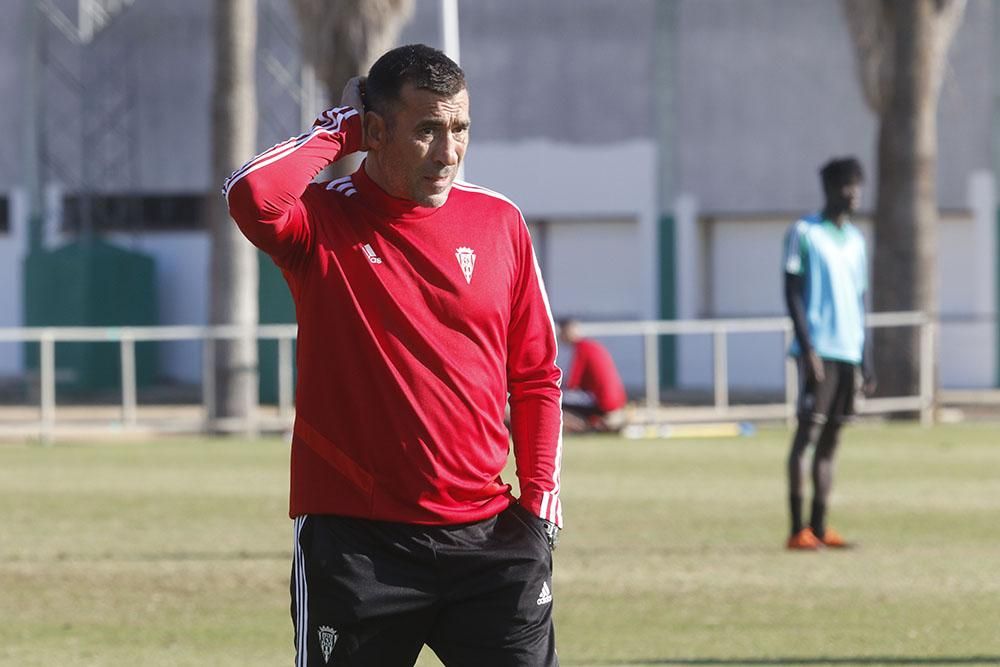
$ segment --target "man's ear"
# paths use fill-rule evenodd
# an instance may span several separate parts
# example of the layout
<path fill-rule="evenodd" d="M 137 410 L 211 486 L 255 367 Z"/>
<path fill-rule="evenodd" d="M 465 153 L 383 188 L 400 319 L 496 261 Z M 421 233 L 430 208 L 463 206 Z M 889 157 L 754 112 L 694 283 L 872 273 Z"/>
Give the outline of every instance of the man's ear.
<path fill-rule="evenodd" d="M 372 111 L 366 111 L 364 120 L 365 144 L 368 148 L 377 150 L 387 142 L 387 126 L 385 120 L 379 113 Z"/>

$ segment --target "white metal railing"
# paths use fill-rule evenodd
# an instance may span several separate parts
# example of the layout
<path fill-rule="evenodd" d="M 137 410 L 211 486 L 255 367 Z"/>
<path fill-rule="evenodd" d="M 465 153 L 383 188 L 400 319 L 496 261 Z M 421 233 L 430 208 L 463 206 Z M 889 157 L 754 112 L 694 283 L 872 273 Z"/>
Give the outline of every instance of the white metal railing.
<path fill-rule="evenodd" d="M 642 336 L 644 340 L 645 407 L 651 419 L 758 419 L 781 418 L 791 421 L 795 414 L 797 369 L 790 359 L 785 365 L 785 399 L 782 403 L 738 405 L 730 404 L 728 374 L 728 335 L 738 333 L 758 333 L 775 332 L 784 334 L 786 348 L 791 342 L 794 330 L 788 317 L 758 318 L 580 323 L 580 333 L 590 336 Z M 659 337 L 664 335 L 711 335 L 713 342 L 713 405 L 704 407 L 661 408 L 659 372 Z M 914 396 L 867 398 L 860 408 L 861 412 L 872 414 L 919 410 L 922 424 L 933 422 L 934 380 L 935 323 L 921 312 L 870 313 L 865 320 L 868 328 L 910 326 L 920 328 L 920 392 Z"/>
<path fill-rule="evenodd" d="M 131 432 L 139 429 L 138 402 L 135 346 L 137 342 L 166 341 L 202 341 L 202 412 L 193 418 L 173 417 L 168 424 L 160 424 L 160 431 L 242 431 L 252 435 L 262 427 L 280 429 L 290 426 L 293 414 L 293 363 L 292 346 L 297 330 L 296 324 L 260 325 L 249 328 L 236 325 L 212 326 L 41 327 L 33 328 L 0 328 L 0 342 L 39 342 L 39 420 L 28 428 L 44 441 L 51 441 L 56 429 L 56 342 L 118 342 L 120 351 L 121 393 L 120 420 L 114 428 Z M 220 419 L 215 417 L 215 344 L 220 339 L 232 340 L 247 337 L 257 340 L 278 340 L 278 408 L 276 417 L 263 424 L 257 405 L 247 405 L 247 419 Z M 25 432 L 0 421 L 0 435 Z"/>
<path fill-rule="evenodd" d="M 159 341 L 202 341 L 202 411 L 192 418 L 173 417 L 153 430 L 162 431 L 189 431 L 222 430 L 255 433 L 262 429 L 288 429 L 293 419 L 293 347 L 297 326 L 289 325 L 228 326 L 70 327 L 0 328 L 0 342 L 39 342 L 39 418 L 26 429 L 46 442 L 56 433 L 56 342 L 116 342 L 120 345 L 121 387 L 120 420 L 112 428 L 131 433 L 146 424 L 139 419 L 135 348 L 136 342 Z M 785 363 L 785 399 L 782 403 L 735 405 L 730 403 L 728 375 L 728 338 L 731 334 L 773 332 L 784 334 L 786 343 L 791 341 L 792 327 L 787 317 L 767 318 L 667 321 L 595 322 L 581 324 L 581 332 L 593 336 L 643 336 L 645 353 L 645 406 L 651 418 L 682 419 L 793 419 L 795 410 L 796 392 L 794 365 Z M 247 338 L 278 341 L 278 406 L 276 414 L 265 420 L 256 405 L 247 405 L 247 419 L 215 419 L 214 357 L 216 340 Z M 711 335 L 713 342 L 713 402 L 709 407 L 661 408 L 659 373 L 659 337 L 665 335 Z M 919 410 L 923 424 L 933 421 L 935 323 L 920 312 L 869 314 L 868 327 L 911 326 L 920 327 L 920 394 L 911 396 L 866 399 L 862 408 L 864 413 L 883 413 Z M 26 432 L 0 420 L 0 435 Z"/>

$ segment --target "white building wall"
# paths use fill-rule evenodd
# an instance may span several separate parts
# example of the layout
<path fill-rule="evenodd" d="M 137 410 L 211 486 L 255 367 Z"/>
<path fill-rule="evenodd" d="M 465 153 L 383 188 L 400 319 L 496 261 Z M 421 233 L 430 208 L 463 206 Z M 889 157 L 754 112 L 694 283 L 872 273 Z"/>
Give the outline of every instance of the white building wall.
<path fill-rule="evenodd" d="M 990 176 L 977 174 L 970 181 L 970 211 L 943 213 L 939 225 L 938 282 L 942 322 L 937 360 L 942 388 L 987 388 L 995 386 L 997 334 L 995 321 L 996 263 L 995 199 Z M 701 219 L 700 223 L 706 246 L 701 307 L 690 311 L 712 318 L 781 316 L 785 314 L 781 266 L 782 241 L 791 219 Z M 729 378 L 731 388 L 778 390 L 783 387 L 784 342 L 781 334 L 740 334 L 729 338 Z M 679 385 L 692 388 L 712 387 L 712 341 L 703 337 L 682 337 L 679 349 Z M 865 220 L 859 224 L 872 249 L 871 223 Z"/>
<path fill-rule="evenodd" d="M 466 179 L 504 193 L 518 205 L 527 220 L 544 219 L 550 222 L 543 248 L 535 241 L 554 316 L 585 316 L 589 319 L 655 319 L 658 315 L 656 147 L 653 141 L 633 141 L 596 145 L 564 144 L 541 140 L 512 143 L 473 143 L 467 158 Z M 643 380 L 642 341 L 617 337 L 601 339 L 612 352 L 627 387 L 641 387 Z M 559 364 L 566 364 L 565 355 L 561 355 Z"/>
<path fill-rule="evenodd" d="M 552 276 L 547 285 L 555 314 L 581 314 L 600 319 L 643 319 L 656 317 L 655 218 L 651 184 L 638 179 L 628 188 L 583 193 L 575 180 L 566 177 L 568 163 L 586 158 L 587 163 L 602 162 L 595 151 L 537 146 L 509 152 L 497 146 L 480 146 L 480 165 L 470 162 L 469 179 L 506 193 L 519 204 L 527 219 L 552 219 L 544 271 Z M 978 249 L 993 247 L 992 193 L 975 189 L 979 214 L 945 215 L 940 228 L 939 274 L 943 324 L 940 340 L 940 374 L 943 387 L 970 388 L 993 386 L 996 363 L 996 325 L 982 320 L 993 316 L 994 282 L 992 256 Z M 688 270 L 679 274 L 681 289 L 690 280 L 700 287 L 700 298 L 687 294 L 682 317 L 762 317 L 784 315 L 780 266 L 782 240 L 789 220 L 700 220 L 693 246 L 705 262 L 687 262 Z M 112 241 L 155 258 L 159 315 L 163 324 L 204 324 L 207 320 L 209 249 L 207 235 L 201 232 L 113 235 Z M 778 391 L 783 385 L 784 342 L 779 334 L 740 334 L 729 339 L 730 387 Z M 21 281 L 25 233 L 17 197 L 13 197 L 11 233 L 0 238 L 0 313 L 0 327 L 22 324 Z M 712 369 L 711 342 L 707 336 L 681 337 L 678 349 L 678 381 L 683 388 L 711 388 Z M 194 343 L 161 344 L 160 363 L 163 376 L 182 383 L 200 381 L 200 347 Z M 629 387 L 642 385 L 642 344 L 638 339 L 605 338 Z M 637 166 L 653 159 L 652 147 L 621 146 L 607 155 Z M 20 345 L 4 344 L 0 346 L 0 375 L 17 374 L 22 366 Z M 545 160 L 559 177 L 543 177 L 547 169 L 522 170 L 517 165 Z M 869 224 L 861 224 L 870 242 Z"/>
<path fill-rule="evenodd" d="M 527 220 L 544 219 L 552 221 L 548 257 L 539 258 L 548 281 L 550 303 L 554 314 L 578 314 L 613 319 L 655 318 L 657 298 L 655 164 L 656 150 L 650 141 L 595 146 L 563 145 L 534 141 L 520 144 L 474 143 L 467 162 L 466 179 L 505 194 L 517 204 Z M 209 248 L 205 232 L 159 233 L 115 234 L 109 238 L 122 246 L 151 255 L 156 261 L 157 296 L 161 324 L 204 324 L 207 320 Z M 200 380 L 200 347 L 190 343 L 160 344 L 161 374 L 175 381 L 196 382 Z M 641 342 L 621 339 L 607 340 L 628 384 L 639 386 L 642 381 Z"/>
<path fill-rule="evenodd" d="M 971 217 L 947 220 L 940 228 L 939 281 L 942 324 L 939 342 L 939 372 L 943 387 L 974 388 L 995 386 L 997 369 L 996 276 L 997 266 L 996 199 L 993 175 L 986 170 L 972 174 L 968 187 Z"/>

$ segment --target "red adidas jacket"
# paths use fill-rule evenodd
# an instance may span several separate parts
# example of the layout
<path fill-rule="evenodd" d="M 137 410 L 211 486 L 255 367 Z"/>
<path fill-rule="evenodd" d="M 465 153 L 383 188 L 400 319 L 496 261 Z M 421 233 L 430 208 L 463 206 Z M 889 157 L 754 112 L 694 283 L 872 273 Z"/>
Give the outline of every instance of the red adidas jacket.
<path fill-rule="evenodd" d="M 345 106 L 325 112 L 310 131 L 262 153 L 232 174 L 223 187 L 232 216 L 249 241 L 269 254 L 282 270 L 294 299 L 298 323 L 296 414 L 291 455 L 290 515 L 324 513 L 421 524 L 452 524 L 480 520 L 497 514 L 512 503 L 511 487 L 500 478 L 510 447 L 503 417 L 509 391 L 514 452 L 521 492 L 519 502 L 540 517 L 562 525 L 559 497 L 561 446 L 560 393 L 553 322 L 524 219 L 510 200 L 483 188 L 456 181 L 444 206 L 429 209 L 388 195 L 360 169 L 351 176 L 324 183 L 310 183 L 327 164 L 358 149 L 361 131 L 359 113 Z"/>

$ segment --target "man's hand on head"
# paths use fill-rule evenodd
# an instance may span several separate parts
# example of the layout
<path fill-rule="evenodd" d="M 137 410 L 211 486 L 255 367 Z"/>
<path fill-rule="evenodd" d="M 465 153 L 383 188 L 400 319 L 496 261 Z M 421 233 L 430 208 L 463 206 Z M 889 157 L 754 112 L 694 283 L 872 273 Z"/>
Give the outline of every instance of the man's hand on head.
<path fill-rule="evenodd" d="M 365 110 L 364 99 L 364 93 L 365 77 L 357 76 L 348 80 L 342 92 L 341 101 L 340 106 L 349 106 L 357 110 L 358 112 L 363 114 Z"/>
<path fill-rule="evenodd" d="M 361 118 L 363 138 L 360 150 L 365 151 L 368 149 L 365 131 L 365 115 L 366 111 L 365 98 L 365 87 L 366 77 L 361 76 L 357 76 L 350 79 L 345 86 L 342 93 L 340 105 L 351 107 L 358 111 Z"/>

